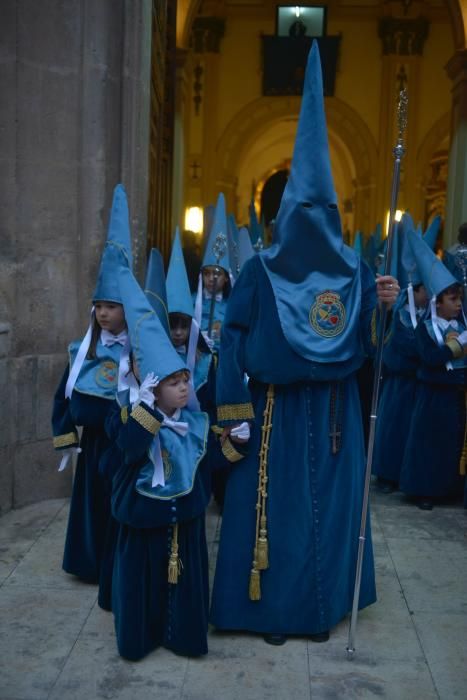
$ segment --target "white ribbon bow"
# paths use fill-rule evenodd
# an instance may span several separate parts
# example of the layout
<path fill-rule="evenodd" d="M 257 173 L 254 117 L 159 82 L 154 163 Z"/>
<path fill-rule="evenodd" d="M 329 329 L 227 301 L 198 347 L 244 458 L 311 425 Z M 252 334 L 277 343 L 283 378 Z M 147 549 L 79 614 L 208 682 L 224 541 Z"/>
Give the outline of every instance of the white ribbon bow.
<path fill-rule="evenodd" d="M 102 329 L 100 338 L 103 345 L 107 347 L 110 347 L 115 344 L 119 344 L 124 347 L 128 336 L 128 335 L 126 330 L 119 333 L 120 334 L 115 335 L 104 329 Z"/>
<path fill-rule="evenodd" d="M 155 436 L 149 451 L 151 460 L 154 465 L 154 470 L 152 480 L 152 487 L 159 486 L 165 486 L 164 468 L 162 458 L 159 434 Z M 188 422 L 176 420 L 180 417 L 181 410 L 179 409 L 175 412 L 173 417 L 169 417 L 163 414 L 164 418 L 160 428 L 167 427 L 183 437 L 187 434 L 189 427 Z"/>

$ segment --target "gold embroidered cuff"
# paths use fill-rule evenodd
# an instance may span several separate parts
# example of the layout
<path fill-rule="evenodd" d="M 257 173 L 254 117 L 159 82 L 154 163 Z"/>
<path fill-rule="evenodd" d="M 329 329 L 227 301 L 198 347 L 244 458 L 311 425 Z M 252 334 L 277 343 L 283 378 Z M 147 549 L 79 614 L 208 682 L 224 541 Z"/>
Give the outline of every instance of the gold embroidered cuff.
<path fill-rule="evenodd" d="M 217 407 L 217 416 L 219 421 L 244 421 L 254 419 L 254 413 L 252 405 L 249 401 L 248 403 L 238 404 L 230 404 L 222 405 Z"/>
<path fill-rule="evenodd" d="M 121 417 L 121 422 L 124 424 L 126 424 L 128 420 L 128 406 L 123 406 L 121 409 L 120 415 Z"/>
<path fill-rule="evenodd" d="M 76 432 L 71 432 L 66 434 L 61 435 L 53 437 L 53 447 L 56 449 L 70 447 L 79 443 L 79 439 Z"/>
<path fill-rule="evenodd" d="M 217 425 L 212 425 L 211 428 L 212 432 L 217 435 L 221 435 L 223 432 L 223 428 Z"/>
<path fill-rule="evenodd" d="M 227 438 L 224 442 L 222 449 L 223 454 L 229 462 L 235 462 L 239 461 L 243 459 L 244 455 L 237 451 L 229 438 Z"/>
<path fill-rule="evenodd" d="M 453 354 L 454 358 L 457 359 L 463 357 L 464 352 L 463 347 L 458 341 L 458 340 L 454 338 L 449 338 L 451 339 L 447 340 L 445 344 L 448 346 Z"/>
<path fill-rule="evenodd" d="M 160 429 L 161 423 L 154 417 L 145 409 L 140 405 L 132 410 L 130 416 L 144 428 L 155 435 L 158 431 Z"/>

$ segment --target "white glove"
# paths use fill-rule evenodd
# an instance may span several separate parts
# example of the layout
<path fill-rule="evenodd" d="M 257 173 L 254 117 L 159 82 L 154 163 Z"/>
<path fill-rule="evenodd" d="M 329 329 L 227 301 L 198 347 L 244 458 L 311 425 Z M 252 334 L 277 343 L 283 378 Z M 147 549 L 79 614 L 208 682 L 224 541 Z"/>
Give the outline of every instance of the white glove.
<path fill-rule="evenodd" d="M 147 374 L 147 375 L 141 384 L 138 393 L 138 397 L 136 401 L 132 406 L 136 406 L 143 402 L 151 408 L 153 408 L 155 399 L 154 395 L 153 390 L 159 383 L 159 378 L 152 372 Z"/>
<path fill-rule="evenodd" d="M 208 331 L 201 331 L 201 333 L 204 339 L 210 350 L 213 350 L 215 343 L 214 339 L 210 338 L 207 332 Z"/>
<path fill-rule="evenodd" d="M 456 339 L 460 344 L 464 346 L 467 345 L 467 330 L 465 331 L 463 331 Z"/>
<path fill-rule="evenodd" d="M 61 451 L 62 456 L 60 464 L 58 470 L 60 472 L 64 470 L 68 465 L 71 459 L 74 455 L 82 452 L 81 447 L 71 447 Z"/>
<path fill-rule="evenodd" d="M 237 438 L 241 440 L 247 441 L 250 437 L 250 430 L 248 422 L 242 422 L 240 425 L 236 426 L 231 430 L 230 435 L 232 437 Z"/>

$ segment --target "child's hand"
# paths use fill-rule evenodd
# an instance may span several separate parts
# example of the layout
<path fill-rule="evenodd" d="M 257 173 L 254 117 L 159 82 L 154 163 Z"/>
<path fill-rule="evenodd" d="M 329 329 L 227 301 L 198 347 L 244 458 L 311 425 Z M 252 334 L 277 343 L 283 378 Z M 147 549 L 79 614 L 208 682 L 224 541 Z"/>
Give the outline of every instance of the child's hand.
<path fill-rule="evenodd" d="M 248 422 L 243 422 L 243 423 L 225 427 L 220 438 L 221 445 L 223 445 L 228 436 L 235 442 L 240 443 L 246 443 L 250 436 L 250 431 Z"/>
<path fill-rule="evenodd" d="M 142 402 L 153 408 L 155 399 L 154 395 L 153 390 L 159 383 L 159 378 L 153 373 L 148 373 L 147 375 L 141 384 L 139 389 L 137 402 L 136 400 L 136 405 Z"/>
<path fill-rule="evenodd" d="M 459 334 L 456 339 L 463 347 L 467 346 L 467 331 L 463 331 L 460 335 Z"/>

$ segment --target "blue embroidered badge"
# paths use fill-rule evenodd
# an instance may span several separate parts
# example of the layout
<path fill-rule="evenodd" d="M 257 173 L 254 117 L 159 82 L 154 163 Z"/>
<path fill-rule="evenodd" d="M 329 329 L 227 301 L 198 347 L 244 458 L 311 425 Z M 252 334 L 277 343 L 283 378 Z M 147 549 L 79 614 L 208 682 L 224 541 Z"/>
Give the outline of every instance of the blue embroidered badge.
<path fill-rule="evenodd" d="M 117 365 L 114 361 L 110 360 L 102 361 L 96 371 L 95 378 L 96 384 L 104 388 L 111 388 L 116 387 L 117 383 L 118 375 L 118 369 Z"/>
<path fill-rule="evenodd" d="M 318 295 L 310 310 L 309 320 L 312 327 L 318 334 L 324 337 L 334 337 L 340 334 L 344 330 L 346 315 L 345 308 L 340 299 L 340 295 L 334 292 L 327 290 Z"/>

